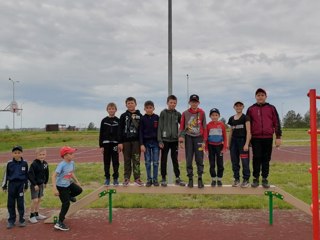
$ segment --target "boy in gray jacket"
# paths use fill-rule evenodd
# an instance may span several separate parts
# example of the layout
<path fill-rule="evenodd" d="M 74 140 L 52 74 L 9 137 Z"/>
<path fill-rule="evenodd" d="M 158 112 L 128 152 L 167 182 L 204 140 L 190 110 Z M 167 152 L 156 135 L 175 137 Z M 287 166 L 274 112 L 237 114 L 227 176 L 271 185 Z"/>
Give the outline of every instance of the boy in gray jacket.
<path fill-rule="evenodd" d="M 167 109 L 164 109 L 160 114 L 158 128 L 158 132 L 157 136 L 158 136 L 159 147 L 161 148 L 161 175 L 162 177 L 161 186 L 167 186 L 166 178 L 167 172 L 167 159 L 169 150 L 171 150 L 171 154 L 172 162 L 176 179 L 175 182 L 176 185 L 185 186 L 185 184 L 180 178 L 180 173 L 178 159 L 178 125 L 180 122 L 181 117 L 181 113 L 176 110 L 177 101 L 177 97 L 173 95 L 169 95 L 167 99 Z"/>

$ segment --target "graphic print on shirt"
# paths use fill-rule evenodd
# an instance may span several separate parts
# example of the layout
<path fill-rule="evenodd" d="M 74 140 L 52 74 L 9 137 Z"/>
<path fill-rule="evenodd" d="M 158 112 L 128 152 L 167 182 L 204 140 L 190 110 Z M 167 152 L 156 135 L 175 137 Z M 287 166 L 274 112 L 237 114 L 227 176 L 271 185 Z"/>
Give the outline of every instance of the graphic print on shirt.
<path fill-rule="evenodd" d="M 73 172 L 74 171 L 70 172 L 63 176 L 65 177 L 62 178 L 70 180 L 72 178 Z"/>
<path fill-rule="evenodd" d="M 139 124 L 140 116 L 136 114 L 132 114 L 130 118 L 130 116 L 125 116 L 125 132 L 128 138 L 133 137 L 137 135 Z"/>
<path fill-rule="evenodd" d="M 223 142 L 223 133 L 221 128 L 219 126 L 218 128 L 214 128 L 210 129 L 208 139 L 209 142 L 214 143 L 218 143 Z"/>
<path fill-rule="evenodd" d="M 199 114 L 196 115 L 198 116 L 191 116 L 187 126 L 188 132 L 192 133 L 193 134 L 200 134 L 200 121 Z"/>

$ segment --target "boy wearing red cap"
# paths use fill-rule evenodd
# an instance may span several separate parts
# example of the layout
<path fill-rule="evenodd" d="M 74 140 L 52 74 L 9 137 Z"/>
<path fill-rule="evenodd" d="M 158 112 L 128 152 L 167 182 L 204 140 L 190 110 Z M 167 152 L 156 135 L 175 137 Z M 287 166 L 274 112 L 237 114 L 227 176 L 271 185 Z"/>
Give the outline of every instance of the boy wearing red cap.
<path fill-rule="evenodd" d="M 58 165 L 55 171 L 52 176 L 53 192 L 55 196 L 59 196 L 61 203 L 62 203 L 58 221 L 54 226 L 54 228 L 60 230 L 64 231 L 68 231 L 70 229 L 63 222 L 68 211 L 70 205 L 70 201 L 75 202 L 76 198 L 75 197 L 81 193 L 82 189 L 78 180 L 74 172 L 75 168 L 74 162 L 73 160 L 76 149 L 66 146 L 65 146 L 60 149 L 60 155 L 63 159 Z"/>
<path fill-rule="evenodd" d="M 277 135 L 276 136 L 275 144 L 278 148 L 281 144 L 281 138 L 282 134 L 280 120 L 277 110 L 274 106 L 266 102 L 267 95 L 265 90 L 261 88 L 258 88 L 255 93 L 256 103 L 249 107 L 246 114 L 250 117 L 251 129 L 251 134 L 252 136 L 251 141 L 253 156 L 253 175 L 254 179 L 251 185 L 253 187 L 259 187 L 260 168 L 261 170 L 262 181 L 262 185 L 265 189 L 270 187 L 268 180 L 269 170 L 269 163 L 271 159 L 273 140 L 273 134 Z"/>

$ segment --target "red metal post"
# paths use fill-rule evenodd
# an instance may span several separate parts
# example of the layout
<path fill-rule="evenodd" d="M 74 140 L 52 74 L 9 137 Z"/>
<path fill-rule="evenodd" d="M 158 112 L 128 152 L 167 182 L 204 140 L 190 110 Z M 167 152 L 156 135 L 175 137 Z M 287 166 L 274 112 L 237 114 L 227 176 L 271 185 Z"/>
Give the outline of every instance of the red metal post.
<path fill-rule="evenodd" d="M 310 101 L 310 125 L 311 147 L 311 155 L 312 177 L 312 193 L 313 215 L 313 238 L 314 240 L 318 240 L 319 238 L 319 209 L 318 176 L 318 160 L 317 137 L 317 113 L 316 102 L 317 98 L 315 89 L 310 89 L 308 94 Z"/>

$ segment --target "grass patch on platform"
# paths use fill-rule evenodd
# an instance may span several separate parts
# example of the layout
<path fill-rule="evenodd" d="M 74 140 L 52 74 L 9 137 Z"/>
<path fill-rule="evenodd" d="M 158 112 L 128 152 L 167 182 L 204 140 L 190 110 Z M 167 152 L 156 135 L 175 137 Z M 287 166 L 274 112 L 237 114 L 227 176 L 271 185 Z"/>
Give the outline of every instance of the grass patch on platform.
<path fill-rule="evenodd" d="M 126 194 L 121 193 L 113 195 L 113 207 L 118 208 L 213 208 L 236 209 L 268 209 L 268 196 L 237 195 L 184 195 L 178 194 L 174 195 L 164 194 Z M 310 165 L 305 163 L 277 163 L 271 163 L 269 180 L 272 184 L 277 186 L 303 201 L 309 204 L 311 203 L 311 176 L 308 171 Z M 76 164 L 76 174 L 84 189 L 84 192 L 78 197 L 81 198 L 88 194 L 103 184 L 104 180 L 103 163 L 83 163 L 81 164 Z M 49 183 L 45 191 L 45 196 L 41 205 L 43 208 L 60 208 L 60 200 L 52 194 L 52 187 Z M 233 179 L 230 161 L 225 161 L 225 173 L 223 179 L 224 184 L 230 185 Z M 90 208 L 101 208 L 108 207 L 108 195 L 89 205 Z M 293 208 L 290 205 L 279 199 L 274 199 L 274 208 L 285 209 Z M 205 167 L 204 180 L 205 184 L 210 184 L 211 180 L 209 175 L 208 162 L 206 160 Z M 0 208 L 6 208 L 7 196 L 4 192 L 0 192 Z M 143 160 L 141 162 L 141 169 L 142 179 L 146 180 L 146 174 Z M 25 196 L 26 206 L 30 207 L 30 191 L 28 190 Z M 181 166 L 182 179 L 186 180 L 185 173 L 185 166 L 184 162 Z M 52 173 L 57 165 L 51 163 L 50 172 Z M 123 164 L 120 165 L 120 180 L 122 180 Z M 4 169 L 3 163 L 0 168 Z M 2 179 L 2 170 L 0 176 Z"/>

